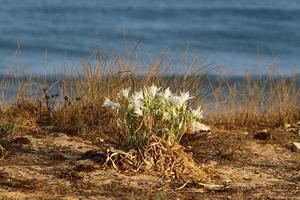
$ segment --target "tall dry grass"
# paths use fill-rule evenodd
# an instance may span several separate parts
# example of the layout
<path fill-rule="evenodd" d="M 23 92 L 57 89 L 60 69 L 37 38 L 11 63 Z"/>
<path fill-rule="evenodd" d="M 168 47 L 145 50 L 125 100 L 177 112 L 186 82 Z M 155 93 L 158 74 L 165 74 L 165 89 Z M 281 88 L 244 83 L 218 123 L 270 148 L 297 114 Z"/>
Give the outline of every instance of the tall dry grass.
<path fill-rule="evenodd" d="M 81 62 L 82 69 L 72 74 L 64 74 L 56 76 L 42 77 L 30 76 L 23 78 L 17 77 L 18 91 L 15 98 L 4 108 L 0 117 L 13 121 L 16 116 L 30 118 L 40 125 L 51 125 L 71 133 L 83 133 L 91 131 L 117 132 L 116 124 L 114 124 L 114 114 L 101 106 L 105 95 L 113 99 L 122 88 L 130 87 L 134 90 L 153 83 L 158 86 L 169 87 L 174 91 L 189 91 L 194 97 L 193 104 L 202 105 L 205 112 L 205 121 L 211 125 L 232 128 L 242 127 L 247 128 L 277 127 L 300 119 L 300 99 L 299 78 L 296 74 L 276 76 L 273 72 L 260 77 L 248 75 L 241 77 L 228 77 L 220 75 L 210 75 L 206 73 L 214 67 L 209 65 L 186 62 L 185 71 L 182 75 L 172 74 L 170 62 L 166 62 L 164 54 L 148 64 L 139 64 L 133 60 L 132 53 L 126 58 L 113 54 L 107 60 L 101 54 L 97 63 L 92 65 L 87 62 Z M 139 74 L 140 68 L 144 71 L 143 75 Z M 1 94 L 6 91 L 2 88 Z M 3 101 L 7 105 L 7 101 Z"/>
<path fill-rule="evenodd" d="M 267 75 L 261 76 L 256 76 L 246 75 L 238 80 L 232 81 L 226 78 L 219 79 L 216 83 L 213 90 L 213 101 L 215 108 L 210 110 L 209 119 L 214 125 L 221 125 L 228 128 L 241 127 L 257 128 L 266 127 L 276 127 L 299 120 L 300 116 L 300 89 L 299 78 L 296 74 L 275 76 L 272 72 Z"/>

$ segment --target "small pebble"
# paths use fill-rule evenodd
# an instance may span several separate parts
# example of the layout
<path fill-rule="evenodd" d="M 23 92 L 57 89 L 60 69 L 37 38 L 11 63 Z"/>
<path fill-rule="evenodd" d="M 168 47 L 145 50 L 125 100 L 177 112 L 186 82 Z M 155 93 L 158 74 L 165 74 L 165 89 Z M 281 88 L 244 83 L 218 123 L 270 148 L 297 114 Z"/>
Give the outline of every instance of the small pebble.
<path fill-rule="evenodd" d="M 296 152 L 300 153 L 300 143 L 296 142 L 295 141 L 292 145 L 292 148 L 294 152 Z"/>

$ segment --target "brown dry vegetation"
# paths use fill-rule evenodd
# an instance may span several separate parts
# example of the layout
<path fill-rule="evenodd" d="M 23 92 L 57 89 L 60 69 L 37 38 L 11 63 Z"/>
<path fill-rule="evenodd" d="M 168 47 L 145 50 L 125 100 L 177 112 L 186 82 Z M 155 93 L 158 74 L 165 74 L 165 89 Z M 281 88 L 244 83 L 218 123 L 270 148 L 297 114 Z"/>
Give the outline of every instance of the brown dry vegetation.
<path fill-rule="evenodd" d="M 19 90 L 15 99 L 9 103 L 5 100 L 1 101 L 2 108 L 0 112 L 0 199 L 149 199 L 294 199 L 300 198 L 300 155 L 291 150 L 291 142 L 300 142 L 300 93 L 299 82 L 296 75 L 284 75 L 276 76 L 271 73 L 263 77 L 246 76 L 237 80 L 229 79 L 223 76 L 206 76 L 209 67 L 195 67 L 197 64 L 191 64 L 183 76 L 168 75 L 163 58 L 158 59 L 148 66 L 144 66 L 149 70 L 142 76 L 134 73 L 138 67 L 130 58 L 125 60 L 113 55 L 108 63 L 101 60 L 94 67 L 82 62 L 83 73 L 76 76 L 68 76 L 52 77 L 47 80 L 29 77 L 26 81 L 19 81 Z M 195 97 L 192 104 L 204 106 L 205 123 L 212 127 L 211 134 L 200 134 L 186 135 L 181 144 L 184 149 L 210 178 L 211 182 L 224 186 L 218 190 L 201 187 L 192 182 L 182 182 L 177 179 L 164 178 L 155 170 L 151 173 L 122 170 L 116 171 L 113 167 L 103 166 L 107 157 L 107 150 L 111 148 L 122 149 L 126 136 L 117 126 L 115 113 L 101 106 L 105 96 L 113 97 L 123 88 L 129 87 L 136 89 L 152 83 L 178 91 L 189 91 Z"/>

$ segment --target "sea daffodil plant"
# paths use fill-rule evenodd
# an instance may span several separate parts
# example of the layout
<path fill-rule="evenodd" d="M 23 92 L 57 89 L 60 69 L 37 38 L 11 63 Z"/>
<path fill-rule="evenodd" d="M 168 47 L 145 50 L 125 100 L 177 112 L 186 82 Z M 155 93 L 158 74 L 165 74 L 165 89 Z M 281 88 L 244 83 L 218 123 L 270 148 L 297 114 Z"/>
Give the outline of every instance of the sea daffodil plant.
<path fill-rule="evenodd" d="M 184 93 L 182 92 L 178 95 L 171 92 L 169 88 L 163 90 L 155 85 L 143 87 L 140 91 L 131 92 L 129 88 L 119 92 L 114 102 L 105 97 L 105 100 L 103 106 L 108 107 L 114 110 L 118 113 L 118 125 L 127 132 L 130 138 L 129 141 L 131 145 L 137 146 L 144 143 L 153 135 L 160 137 L 171 145 L 175 143 L 179 143 L 184 134 L 202 119 L 202 111 L 200 106 L 196 109 L 191 109 L 188 105 L 188 101 L 193 98 L 188 92 Z"/>

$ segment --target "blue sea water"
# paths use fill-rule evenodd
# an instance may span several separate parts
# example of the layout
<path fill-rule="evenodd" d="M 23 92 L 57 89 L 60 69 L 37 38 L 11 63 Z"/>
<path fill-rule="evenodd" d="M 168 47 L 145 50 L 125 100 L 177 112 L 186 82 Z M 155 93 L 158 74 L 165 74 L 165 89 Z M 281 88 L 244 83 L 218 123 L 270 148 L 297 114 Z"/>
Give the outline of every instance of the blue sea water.
<path fill-rule="evenodd" d="M 55 66 L 58 72 L 65 66 L 77 66 L 81 59 L 88 59 L 98 44 L 107 54 L 113 50 L 123 55 L 126 42 L 132 47 L 136 41 L 141 42 L 143 48 L 153 57 L 157 56 L 164 48 L 168 49 L 171 56 L 178 58 L 185 54 L 192 55 L 200 55 L 204 61 L 234 74 L 244 73 L 258 66 L 254 72 L 263 73 L 270 64 L 280 65 L 284 73 L 293 70 L 300 71 L 300 0 L 292 0 L 185 0 L 95 0 L 0 0 L 0 74 L 17 68 L 38 73 L 42 73 Z M 173 69 L 179 71 L 180 64 L 176 64 Z M 17 42 L 20 46 L 20 50 L 16 56 Z"/>

